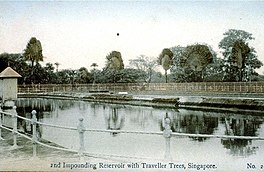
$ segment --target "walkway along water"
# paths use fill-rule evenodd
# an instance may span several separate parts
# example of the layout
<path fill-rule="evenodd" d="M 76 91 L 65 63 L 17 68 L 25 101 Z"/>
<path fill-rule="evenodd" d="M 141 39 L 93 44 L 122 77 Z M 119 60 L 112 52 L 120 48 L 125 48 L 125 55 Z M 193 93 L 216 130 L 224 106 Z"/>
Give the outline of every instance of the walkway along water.
<path fill-rule="evenodd" d="M 209 138 L 242 139 L 255 140 L 259 140 L 263 141 L 264 137 L 258 137 L 238 136 L 218 135 L 196 134 L 192 134 L 172 132 L 170 124 L 170 119 L 168 118 L 165 119 L 165 124 L 163 132 L 154 132 L 136 131 L 114 130 L 90 129 L 84 127 L 82 118 L 80 118 L 78 126 L 74 127 L 63 126 L 45 123 L 39 122 L 36 117 L 37 112 L 34 109 L 32 112 L 32 119 L 27 118 L 17 115 L 16 111 L 16 107 L 14 106 L 11 113 L 9 112 L 5 112 L 0 109 L 0 135 L 1 143 L 3 139 L 2 134 L 2 129 L 12 132 L 13 136 L 13 142 L 12 149 L 17 149 L 20 145 L 17 144 L 17 136 L 19 135 L 27 139 L 32 140 L 32 153 L 33 151 L 32 157 L 35 158 L 38 156 L 37 151 L 37 145 L 39 145 L 58 150 L 76 153 L 81 158 L 85 156 L 91 157 L 102 158 L 117 158 L 121 159 L 125 161 L 134 159 L 135 160 L 145 160 L 161 162 L 172 162 L 170 151 L 170 141 L 171 137 L 194 137 Z M 164 158 L 159 159 L 159 158 L 155 159 L 146 157 L 141 157 L 123 156 L 111 154 L 98 154 L 90 153 L 85 151 L 84 142 L 84 132 L 96 132 L 113 133 L 115 134 L 120 133 L 125 134 L 148 135 L 154 135 L 163 136 L 165 140 L 164 153 Z M 55 129 L 71 130 L 75 131 L 79 136 L 79 149 L 77 150 L 60 147 L 41 142 L 37 137 L 37 125 L 41 125 L 51 127 Z M 19 132 L 17 128 L 17 118 L 30 122 L 32 126 L 33 131 L 31 136 L 24 133 Z M 7 116 L 12 117 L 12 123 L 7 126 L 5 123 L 5 117 Z"/>

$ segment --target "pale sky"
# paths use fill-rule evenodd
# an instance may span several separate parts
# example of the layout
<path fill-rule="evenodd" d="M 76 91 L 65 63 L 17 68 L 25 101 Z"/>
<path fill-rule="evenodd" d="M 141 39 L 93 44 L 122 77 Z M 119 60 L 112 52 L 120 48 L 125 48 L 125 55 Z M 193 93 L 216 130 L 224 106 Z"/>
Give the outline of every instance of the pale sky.
<path fill-rule="evenodd" d="M 0 53 L 22 53 L 31 37 L 35 37 L 41 41 L 43 50 L 44 59 L 44 63 L 60 63 L 59 69 L 65 68 L 78 69 L 81 67 L 85 67 L 89 69 L 92 63 L 97 63 L 101 69 L 105 66 L 105 58 L 107 54 L 114 50 L 120 51 L 124 60 L 125 66 L 128 66 L 128 60 L 133 59 L 142 54 L 155 58 L 159 55 L 163 48 L 168 48 L 179 45 L 184 46 L 196 43 L 206 43 L 212 46 L 215 51 L 219 52 L 218 48 L 218 44 L 223 37 L 223 33 L 229 29 L 235 29 L 244 30 L 253 34 L 255 40 L 251 41 L 249 45 L 255 47 L 260 60 L 264 63 L 264 1 L 201 1 L 197 2 L 193 1 L 141 1 L 136 2 L 132 1 L 63 1 L 35 1 L 31 2 L 27 1 L 10 2 L 0 1 Z M 264 67 L 257 71 L 263 73 Z"/>

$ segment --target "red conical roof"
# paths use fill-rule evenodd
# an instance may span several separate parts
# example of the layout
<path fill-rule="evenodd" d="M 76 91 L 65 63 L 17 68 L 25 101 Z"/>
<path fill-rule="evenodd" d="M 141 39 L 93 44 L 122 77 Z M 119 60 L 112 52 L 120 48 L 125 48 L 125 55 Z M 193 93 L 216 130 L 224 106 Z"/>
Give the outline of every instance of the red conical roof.
<path fill-rule="evenodd" d="M 0 73 L 0 78 L 14 78 L 23 77 L 15 71 L 10 67 L 8 67 Z"/>

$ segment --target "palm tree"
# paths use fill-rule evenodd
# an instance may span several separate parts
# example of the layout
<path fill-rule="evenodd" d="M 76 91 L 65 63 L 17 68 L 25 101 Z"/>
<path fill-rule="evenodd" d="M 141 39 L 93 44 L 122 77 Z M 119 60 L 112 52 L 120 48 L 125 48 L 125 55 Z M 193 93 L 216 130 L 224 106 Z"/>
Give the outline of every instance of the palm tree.
<path fill-rule="evenodd" d="M 112 51 L 111 53 L 106 56 L 107 61 L 106 65 L 106 69 L 112 71 L 114 74 L 114 84 L 115 82 L 116 72 L 121 70 L 124 69 L 124 64 L 122 58 L 121 53 L 117 51 Z"/>
<path fill-rule="evenodd" d="M 211 63 L 213 62 L 213 56 L 210 50 L 207 45 L 195 44 L 186 47 L 183 52 L 180 59 L 180 66 L 184 68 L 186 70 L 190 70 L 196 75 L 198 74 L 196 73 L 201 73 L 202 78 L 203 80 L 203 72 L 206 66 Z"/>
<path fill-rule="evenodd" d="M 167 70 L 170 69 L 170 68 L 172 64 L 172 62 L 173 54 L 171 50 L 167 48 L 165 48 L 161 51 L 163 52 L 159 55 L 159 57 L 158 61 L 161 66 L 162 64 L 162 66 L 165 71 L 166 82 L 167 84 Z"/>
<path fill-rule="evenodd" d="M 231 53 L 231 58 L 232 60 L 231 65 L 236 66 L 239 70 L 239 81 L 242 81 L 242 70 L 245 66 L 245 62 L 246 58 L 249 54 L 250 53 L 250 49 L 248 45 L 242 40 L 238 40 L 234 42 Z"/>
<path fill-rule="evenodd" d="M 58 72 L 58 66 L 61 65 L 57 62 L 55 63 L 56 67 L 56 72 Z"/>
<path fill-rule="evenodd" d="M 34 66 L 34 62 L 38 63 L 39 61 L 43 61 L 42 49 L 41 42 L 34 37 L 32 37 L 29 41 L 27 45 L 25 50 L 24 51 L 23 55 L 26 60 L 31 61 L 32 68 L 31 71 L 31 76 L 33 76 Z"/>
<path fill-rule="evenodd" d="M 43 61 L 42 49 L 41 42 L 34 37 L 32 37 L 28 43 L 26 49 L 24 51 L 23 55 L 25 59 L 31 61 L 32 67 L 34 66 L 34 62 L 38 63 L 39 61 Z"/>
<path fill-rule="evenodd" d="M 98 67 L 97 63 L 92 63 L 91 68 L 92 66 L 95 70 L 96 67 Z"/>
<path fill-rule="evenodd" d="M 112 51 L 111 53 L 106 56 L 107 61 L 106 68 L 107 69 L 113 70 L 116 71 L 124 69 L 124 64 L 122 58 L 121 53 L 117 51 Z"/>
<path fill-rule="evenodd" d="M 95 84 L 96 76 L 96 70 L 95 72 L 96 68 L 97 67 L 98 67 L 97 63 L 92 63 L 91 67 L 93 67 L 93 76 L 94 74 L 93 84 Z"/>

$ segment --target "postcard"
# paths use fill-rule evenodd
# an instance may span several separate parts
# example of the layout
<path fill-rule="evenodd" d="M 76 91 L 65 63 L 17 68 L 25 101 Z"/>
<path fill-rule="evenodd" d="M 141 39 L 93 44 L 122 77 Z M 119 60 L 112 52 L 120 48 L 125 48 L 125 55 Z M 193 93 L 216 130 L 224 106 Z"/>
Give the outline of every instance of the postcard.
<path fill-rule="evenodd" d="M 264 171 L 264 70 L 263 65 L 264 59 L 263 38 L 264 18 L 263 14 L 264 2 L 257 1 L 141 1 L 0 1 L 0 167 L 0 171 L 218 171 Z"/>

